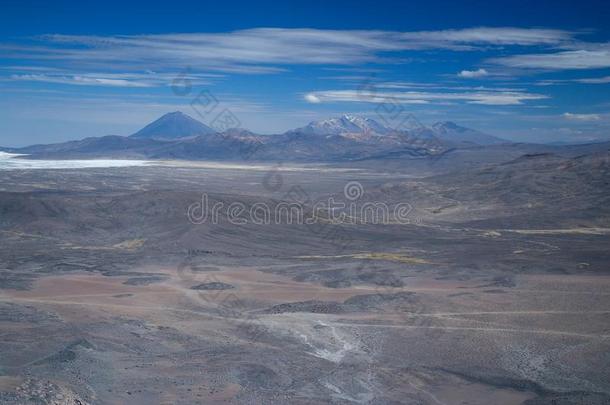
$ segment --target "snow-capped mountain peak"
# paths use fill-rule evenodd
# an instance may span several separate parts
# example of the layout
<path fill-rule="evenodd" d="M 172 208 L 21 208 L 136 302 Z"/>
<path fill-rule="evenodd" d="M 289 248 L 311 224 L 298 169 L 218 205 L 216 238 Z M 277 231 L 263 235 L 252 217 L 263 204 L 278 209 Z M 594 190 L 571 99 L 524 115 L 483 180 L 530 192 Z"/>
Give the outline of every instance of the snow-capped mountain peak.
<path fill-rule="evenodd" d="M 346 114 L 338 118 L 333 118 L 322 120 L 312 122 L 302 129 L 304 132 L 317 135 L 337 135 L 353 133 L 371 133 L 384 134 L 388 132 L 388 129 L 376 121 L 372 119 L 359 116 L 349 115 Z"/>

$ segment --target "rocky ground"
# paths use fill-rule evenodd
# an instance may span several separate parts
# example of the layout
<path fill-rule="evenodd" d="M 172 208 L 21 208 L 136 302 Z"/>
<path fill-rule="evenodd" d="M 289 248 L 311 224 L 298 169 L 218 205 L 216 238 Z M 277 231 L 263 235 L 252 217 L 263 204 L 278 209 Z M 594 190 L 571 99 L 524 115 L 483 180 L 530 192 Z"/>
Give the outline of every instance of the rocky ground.
<path fill-rule="evenodd" d="M 260 165 L 254 168 L 160 167 L 0 172 L 0 404 L 44 404 L 341 403 L 410 404 L 601 404 L 610 402 L 609 347 L 610 302 L 609 235 L 603 191 L 591 194 L 578 217 L 575 213 L 585 197 L 569 198 L 564 189 L 587 180 L 570 170 L 555 188 L 547 173 L 528 161 L 525 170 L 519 162 L 516 171 L 533 170 L 549 190 L 562 186 L 547 203 L 541 195 L 518 188 L 533 176 L 507 176 L 506 167 L 484 174 L 474 183 L 465 178 L 427 177 L 405 170 L 386 172 L 383 167 L 360 169 Z M 222 215 L 218 223 L 192 223 L 185 212 L 206 193 L 213 202 L 271 205 L 300 198 L 310 208 L 311 202 L 330 197 L 346 201 L 345 185 L 356 180 L 364 190 L 358 201 L 412 204 L 409 223 L 373 224 L 369 223 L 279 224 L 232 224 Z M 581 190 L 605 180 L 594 176 Z M 512 186 L 518 199 L 503 195 Z"/>

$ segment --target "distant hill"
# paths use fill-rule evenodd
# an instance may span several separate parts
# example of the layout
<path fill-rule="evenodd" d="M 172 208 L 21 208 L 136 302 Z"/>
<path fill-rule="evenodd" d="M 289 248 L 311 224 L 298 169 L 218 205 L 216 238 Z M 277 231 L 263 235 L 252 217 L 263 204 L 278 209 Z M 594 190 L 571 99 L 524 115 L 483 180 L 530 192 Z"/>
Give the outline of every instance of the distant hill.
<path fill-rule="evenodd" d="M 435 136 L 444 140 L 459 143 L 468 143 L 482 145 L 491 145 L 495 144 L 508 143 L 508 141 L 468 128 L 463 127 L 449 121 L 447 121 L 434 123 L 431 128 Z"/>

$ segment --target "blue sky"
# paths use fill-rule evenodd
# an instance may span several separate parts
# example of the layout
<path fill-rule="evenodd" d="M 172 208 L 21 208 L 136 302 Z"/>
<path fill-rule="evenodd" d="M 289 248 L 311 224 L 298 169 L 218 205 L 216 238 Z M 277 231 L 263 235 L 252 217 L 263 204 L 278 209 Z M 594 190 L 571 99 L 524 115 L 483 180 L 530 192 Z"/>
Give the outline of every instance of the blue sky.
<path fill-rule="evenodd" d="M 260 133 L 279 133 L 317 119 L 348 113 L 380 118 L 380 111 L 411 112 L 426 124 L 448 120 L 517 141 L 548 142 L 585 142 L 610 138 L 610 4 L 601 1 L 505 2 L 493 1 L 351 2 L 165 2 L 158 4 L 113 1 L 80 3 L 4 0 L 0 17 L 0 145 L 11 146 L 53 142 L 110 134 L 128 135 L 165 112 L 180 110 L 209 124 L 222 112 L 228 112 L 241 126 Z"/>

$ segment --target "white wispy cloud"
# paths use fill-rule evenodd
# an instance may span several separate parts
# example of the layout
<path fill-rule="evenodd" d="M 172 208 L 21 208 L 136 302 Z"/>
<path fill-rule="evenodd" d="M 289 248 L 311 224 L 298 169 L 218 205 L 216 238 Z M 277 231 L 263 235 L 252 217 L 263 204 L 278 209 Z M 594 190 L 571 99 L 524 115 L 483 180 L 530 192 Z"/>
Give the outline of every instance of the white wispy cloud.
<path fill-rule="evenodd" d="M 582 78 L 560 79 L 555 79 L 541 80 L 533 84 L 540 86 L 562 85 L 567 84 L 573 83 L 592 84 L 606 84 L 610 83 L 610 76 L 606 76 L 602 77 L 588 77 Z"/>
<path fill-rule="evenodd" d="M 460 90 L 473 91 L 492 91 L 499 92 L 497 91 L 517 92 L 526 91 L 522 88 L 512 87 L 497 87 L 477 86 L 453 85 L 449 83 L 445 84 L 424 82 L 406 82 L 398 81 L 388 82 L 380 81 L 376 82 L 366 81 L 361 81 L 358 88 L 363 89 L 399 89 L 403 90 L 412 89 L 441 90 L 445 90 L 456 91 Z"/>
<path fill-rule="evenodd" d="M 438 103 L 457 101 L 473 104 L 492 105 L 518 105 L 523 103 L 523 101 L 544 99 L 549 98 L 544 95 L 518 91 L 483 91 L 461 92 L 434 92 L 416 91 L 400 92 L 380 91 L 336 90 L 328 90 L 311 92 L 304 95 L 305 100 L 309 102 L 314 99 L 316 103 L 333 102 L 362 102 L 396 104 L 415 104 Z"/>
<path fill-rule="evenodd" d="M 459 76 L 457 77 L 466 78 L 475 78 L 484 77 L 489 75 L 489 73 L 486 69 L 482 68 L 477 69 L 479 70 L 463 70 L 457 74 Z"/>
<path fill-rule="evenodd" d="M 151 72 L 141 74 L 133 73 L 84 73 L 72 74 L 56 69 L 52 69 L 45 73 L 11 74 L 8 79 L 14 81 L 28 81 L 88 86 L 132 87 L 138 87 L 143 88 L 164 86 L 176 79 L 187 80 L 192 84 L 210 84 L 210 77 L 218 77 L 218 75 L 184 74 L 163 74 Z"/>
<path fill-rule="evenodd" d="M 565 30 L 509 27 L 481 27 L 453 30 L 405 32 L 372 30 L 340 30 L 260 28 L 223 33 L 204 33 L 100 36 L 64 35 L 55 34 L 38 37 L 38 42 L 27 44 L 1 44 L 0 48 L 6 56 L 34 60 L 43 60 L 50 64 L 67 63 L 71 65 L 94 66 L 105 66 L 112 69 L 128 69 L 156 68 L 173 69 L 196 65 L 198 69 L 219 70 L 246 73 L 271 73 L 280 70 L 279 65 L 302 64 L 319 64 L 350 65 L 374 61 L 383 62 L 393 52 L 434 49 L 471 50 L 481 47 L 517 45 L 521 46 L 558 45 L 572 40 L 574 33 Z"/>
<path fill-rule="evenodd" d="M 404 37 L 414 41 L 418 42 L 420 46 L 425 46 L 431 48 L 441 48 L 439 47 L 451 48 L 459 44 L 465 44 L 474 45 L 479 44 L 502 45 L 519 45 L 523 46 L 542 45 L 554 45 L 571 41 L 575 33 L 569 31 L 553 29 L 527 28 L 505 27 L 478 27 L 476 28 L 443 30 L 441 31 L 425 31 L 404 33 Z M 445 47 L 440 45 L 445 43 Z"/>
<path fill-rule="evenodd" d="M 604 77 L 590 78 L 586 78 L 576 79 L 575 81 L 580 83 L 593 84 L 603 84 L 610 83 L 610 76 L 606 76 Z"/>
<path fill-rule="evenodd" d="M 577 121 L 583 121 L 588 122 L 597 121 L 601 120 L 601 116 L 597 114 L 579 114 L 566 112 L 562 115 L 565 119 Z"/>
<path fill-rule="evenodd" d="M 22 75 L 11 75 L 11 80 L 24 81 L 32 81 L 52 83 L 97 86 L 130 87 L 153 87 L 154 84 L 147 82 L 104 77 L 93 77 L 90 75 L 79 75 L 67 76 L 38 74 L 24 74 Z"/>
<path fill-rule="evenodd" d="M 610 43 L 593 44 L 579 43 L 568 46 L 575 49 L 564 50 L 559 52 L 549 53 L 523 54 L 491 59 L 490 62 L 514 68 L 557 70 L 597 69 L 610 67 Z"/>

